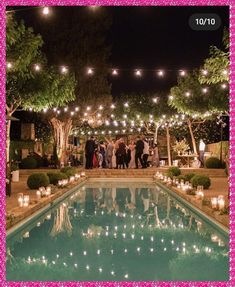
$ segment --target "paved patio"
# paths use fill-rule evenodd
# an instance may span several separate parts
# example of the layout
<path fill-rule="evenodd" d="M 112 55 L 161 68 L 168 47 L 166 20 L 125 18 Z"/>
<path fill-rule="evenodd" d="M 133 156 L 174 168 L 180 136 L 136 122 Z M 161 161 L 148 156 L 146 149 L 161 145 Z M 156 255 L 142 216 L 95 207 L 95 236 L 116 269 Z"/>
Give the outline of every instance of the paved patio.
<path fill-rule="evenodd" d="M 12 193 L 11 197 L 6 197 L 6 202 L 7 228 L 8 228 L 30 215 L 68 191 L 73 186 L 86 179 L 82 178 L 75 183 L 63 189 L 55 187 L 53 187 L 53 194 L 46 198 L 37 199 L 36 194 L 36 190 L 29 190 L 27 186 L 27 179 L 30 174 L 37 172 L 39 172 L 39 170 L 20 170 L 20 181 L 12 184 Z M 223 170 L 209 169 L 182 169 L 182 174 L 194 172 L 198 174 L 204 174 L 210 176 L 212 184 L 209 190 L 205 191 L 205 197 L 208 198 L 220 195 L 224 195 L 228 206 L 228 189 L 229 191 L 228 179 Z M 151 168 L 147 169 L 129 169 L 121 170 L 97 169 L 85 171 L 87 176 L 93 178 L 137 178 L 153 178 L 153 177 L 157 170 L 162 172 L 166 172 L 166 168 L 157 169 L 155 168 Z M 212 212 L 211 208 L 203 206 L 196 201 L 195 202 L 195 197 L 182 194 L 175 189 L 174 190 L 187 200 L 201 209 L 209 215 L 213 217 L 227 227 L 229 226 L 229 215 L 219 215 L 218 212 Z M 30 195 L 30 206 L 26 208 L 18 208 L 17 193 L 23 193 L 26 195 Z M 52 171 L 51 169 L 40 169 L 41 172 L 47 172 Z M 82 169 L 78 169 L 78 171 L 82 171 Z"/>

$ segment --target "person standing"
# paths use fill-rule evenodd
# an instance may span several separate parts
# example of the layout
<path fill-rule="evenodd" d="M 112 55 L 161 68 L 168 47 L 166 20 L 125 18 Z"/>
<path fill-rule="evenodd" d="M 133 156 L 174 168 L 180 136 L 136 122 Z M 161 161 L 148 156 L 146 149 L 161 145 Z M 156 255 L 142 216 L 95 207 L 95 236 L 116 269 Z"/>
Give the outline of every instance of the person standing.
<path fill-rule="evenodd" d="M 204 167 L 204 158 L 205 148 L 205 144 L 202 139 L 201 139 L 199 143 L 199 159 L 201 163 L 201 166 Z"/>
<path fill-rule="evenodd" d="M 142 161 L 142 156 L 144 148 L 144 143 L 140 137 L 139 135 L 137 138 L 137 140 L 135 150 L 136 150 L 135 155 L 135 164 L 137 169 L 138 167 L 138 161 L 140 161 L 142 168 L 144 167 L 143 160 Z"/>
<path fill-rule="evenodd" d="M 144 168 L 147 168 L 148 167 L 148 163 L 149 149 L 149 145 L 147 141 L 145 140 L 147 139 L 143 139 L 144 144 L 143 155 L 143 164 Z"/>
<path fill-rule="evenodd" d="M 123 167 L 123 169 L 125 169 L 125 165 L 126 151 L 126 146 L 123 140 L 124 139 L 120 139 L 119 144 L 119 146 L 116 152 L 117 162 L 117 167 L 115 168 Z"/>
<path fill-rule="evenodd" d="M 108 141 L 108 143 L 106 151 L 107 164 L 109 169 L 112 169 L 113 165 L 112 166 L 112 161 L 114 146 L 114 141 L 112 140 L 110 141 Z"/>
<path fill-rule="evenodd" d="M 129 149 L 131 153 L 131 159 L 129 164 L 129 168 L 135 168 L 135 146 L 136 148 L 134 141 L 131 141 L 130 146 L 129 144 Z"/>
<path fill-rule="evenodd" d="M 86 142 L 85 149 L 86 165 L 85 168 L 88 169 L 92 169 L 93 165 L 93 158 L 95 150 L 95 144 L 93 136 L 91 136 L 90 139 L 89 138 Z"/>

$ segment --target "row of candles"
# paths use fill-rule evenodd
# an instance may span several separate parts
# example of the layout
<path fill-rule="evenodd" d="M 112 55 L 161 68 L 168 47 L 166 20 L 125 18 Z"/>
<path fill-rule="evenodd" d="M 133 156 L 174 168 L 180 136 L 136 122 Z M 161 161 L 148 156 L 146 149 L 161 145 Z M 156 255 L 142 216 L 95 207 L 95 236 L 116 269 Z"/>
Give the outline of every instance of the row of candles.
<path fill-rule="evenodd" d="M 68 179 L 59 180 L 58 182 L 58 186 L 61 187 L 63 187 L 69 184 L 69 183 L 73 183 L 82 177 L 85 177 L 86 176 L 85 172 L 81 172 L 80 174 L 76 173 L 74 176 L 70 176 L 70 178 Z"/>
<path fill-rule="evenodd" d="M 160 172 L 157 172 L 155 175 L 156 178 L 162 180 L 165 184 L 175 186 L 185 192 L 192 190 L 193 190 L 193 188 L 192 184 L 188 181 L 184 182 L 184 181 L 182 178 L 180 181 L 175 177 L 172 179 L 169 177 Z M 223 195 L 219 195 L 218 197 L 212 197 L 211 200 L 211 205 L 212 209 L 216 210 L 220 210 L 220 211 L 224 210 L 225 206 L 225 200 Z M 197 199 L 202 200 L 204 199 L 204 188 L 202 185 L 198 185 L 195 193 Z"/>
<path fill-rule="evenodd" d="M 67 184 L 72 183 L 79 179 L 79 178 L 84 177 L 86 176 L 85 172 L 81 172 L 80 174 L 76 173 L 75 176 L 70 176 L 70 178 L 69 179 L 65 179 L 58 181 L 58 185 L 62 187 L 66 186 Z M 47 187 L 39 187 L 39 188 L 36 192 L 37 200 L 39 200 L 43 197 L 47 197 L 51 195 L 51 187 L 49 186 Z M 18 196 L 18 201 L 19 207 L 29 207 L 30 197 L 29 195 L 24 195 L 23 193 L 19 193 Z"/>

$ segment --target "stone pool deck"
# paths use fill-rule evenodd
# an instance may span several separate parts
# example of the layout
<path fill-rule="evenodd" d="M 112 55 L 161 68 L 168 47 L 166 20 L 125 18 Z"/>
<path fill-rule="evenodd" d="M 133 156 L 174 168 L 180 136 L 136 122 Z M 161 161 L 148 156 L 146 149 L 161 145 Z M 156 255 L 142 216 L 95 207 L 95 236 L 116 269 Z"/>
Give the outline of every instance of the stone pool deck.
<path fill-rule="evenodd" d="M 20 181 L 12 184 L 12 196 L 6 198 L 6 227 L 7 229 L 29 216 L 67 192 L 73 187 L 89 178 L 120 178 L 120 182 L 122 178 L 136 178 L 137 180 L 143 178 L 148 178 L 152 179 L 156 171 L 166 172 L 167 168 L 149 168 L 147 169 L 127 169 L 123 170 L 111 169 L 103 169 L 85 170 L 86 174 L 86 178 L 80 178 L 79 180 L 63 189 L 55 187 L 52 188 L 53 193 L 51 196 L 38 200 L 36 196 L 36 190 L 29 190 L 27 186 L 27 179 L 30 174 L 37 172 L 45 172 L 54 171 L 51 169 L 29 170 L 20 170 Z M 191 173 L 203 174 L 208 175 L 211 179 L 212 184 L 209 190 L 205 191 L 205 196 L 208 200 L 212 197 L 216 197 L 219 195 L 224 195 L 228 206 L 228 189 L 229 191 L 228 179 L 223 170 L 209 169 L 194 169 L 186 168 L 181 170 L 182 174 Z M 175 192 L 188 201 L 227 227 L 229 226 L 229 215 L 219 215 L 219 212 L 213 211 L 209 206 L 203 205 L 200 201 L 196 200 L 194 196 L 186 195 L 175 188 L 172 188 Z M 30 203 L 29 207 L 22 208 L 18 207 L 17 194 L 22 192 L 26 195 L 30 195 Z M 78 169 L 79 173 L 84 169 Z"/>

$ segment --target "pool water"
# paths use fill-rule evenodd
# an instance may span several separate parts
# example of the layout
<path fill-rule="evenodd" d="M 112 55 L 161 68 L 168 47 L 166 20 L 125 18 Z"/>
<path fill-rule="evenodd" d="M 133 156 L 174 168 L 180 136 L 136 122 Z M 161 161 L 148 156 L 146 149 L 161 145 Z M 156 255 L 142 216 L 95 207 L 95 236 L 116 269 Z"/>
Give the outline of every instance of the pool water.
<path fill-rule="evenodd" d="M 7 281 L 155 281 L 184 280 L 202 281 L 206 280 L 215 281 L 222 281 L 229 280 L 228 236 L 208 224 L 177 201 L 155 184 L 133 182 L 126 183 L 104 182 L 88 183 L 81 187 L 55 207 L 20 230 L 7 237 Z"/>

